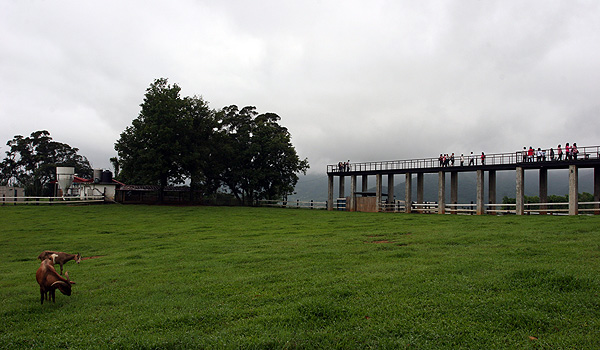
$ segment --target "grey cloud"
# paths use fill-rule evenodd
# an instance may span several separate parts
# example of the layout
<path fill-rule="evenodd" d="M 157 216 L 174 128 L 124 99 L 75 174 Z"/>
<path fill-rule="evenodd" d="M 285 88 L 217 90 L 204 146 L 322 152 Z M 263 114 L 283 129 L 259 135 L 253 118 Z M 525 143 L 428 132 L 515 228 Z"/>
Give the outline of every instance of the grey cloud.
<path fill-rule="evenodd" d="M 145 90 L 154 78 L 165 77 L 181 86 L 183 95 L 202 95 L 215 109 L 231 104 L 256 106 L 259 112 L 276 112 L 290 131 L 299 154 L 311 161 L 311 172 L 325 172 L 325 164 L 349 159 L 361 161 L 435 156 L 442 152 L 507 152 L 529 145 L 548 147 L 560 143 L 597 144 L 599 63 L 600 5 L 589 1 L 539 1 L 517 2 L 495 1 L 343 1 L 226 1 L 212 2 L 185 0 L 176 5 L 143 1 L 89 3 L 32 1 L 3 3 L 0 15 L 0 77 L 3 87 L 0 91 L 0 142 L 46 127 L 55 139 L 79 148 L 96 166 L 110 168 L 109 158 L 115 155 L 112 144 L 137 115 Z"/>

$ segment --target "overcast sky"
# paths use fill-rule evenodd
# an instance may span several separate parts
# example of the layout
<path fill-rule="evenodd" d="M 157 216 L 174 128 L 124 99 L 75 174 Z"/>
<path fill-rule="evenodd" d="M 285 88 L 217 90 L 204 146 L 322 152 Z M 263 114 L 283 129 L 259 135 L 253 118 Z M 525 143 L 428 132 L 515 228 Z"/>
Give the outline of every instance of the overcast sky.
<path fill-rule="evenodd" d="M 169 1 L 72 1 L 4 0 L 0 2 L 0 150 L 3 159 L 7 142 L 16 135 L 27 135 L 36 130 L 47 129 L 54 140 L 79 148 L 95 168 L 112 169 L 108 158 L 115 156 L 114 143 L 139 112 L 145 90 L 157 78 L 165 77 L 182 88 L 182 96 L 201 95 L 215 110 L 234 103 L 240 107 L 254 105 L 259 113 L 275 112 L 292 134 L 292 141 L 301 158 L 308 158 L 313 173 L 326 173 L 325 165 L 348 159 L 352 162 L 434 157 L 442 153 L 480 152 L 493 153 L 516 151 L 524 146 L 551 147 L 571 141 L 581 146 L 600 145 L 600 1 L 488 1 L 484 0 L 394 1 L 313 0 L 291 1 L 207 1 L 191 0 Z"/>

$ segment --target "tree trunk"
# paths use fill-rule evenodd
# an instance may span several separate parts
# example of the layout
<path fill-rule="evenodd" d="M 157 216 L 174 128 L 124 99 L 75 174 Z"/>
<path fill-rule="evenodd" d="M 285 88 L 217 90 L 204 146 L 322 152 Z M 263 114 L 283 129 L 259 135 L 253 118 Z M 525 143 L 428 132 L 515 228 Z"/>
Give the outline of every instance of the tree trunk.
<path fill-rule="evenodd" d="M 158 197 L 158 202 L 159 204 L 163 204 L 164 202 L 164 191 L 166 187 L 167 183 L 167 176 L 163 174 L 162 174 L 160 178 L 160 185 Z"/>

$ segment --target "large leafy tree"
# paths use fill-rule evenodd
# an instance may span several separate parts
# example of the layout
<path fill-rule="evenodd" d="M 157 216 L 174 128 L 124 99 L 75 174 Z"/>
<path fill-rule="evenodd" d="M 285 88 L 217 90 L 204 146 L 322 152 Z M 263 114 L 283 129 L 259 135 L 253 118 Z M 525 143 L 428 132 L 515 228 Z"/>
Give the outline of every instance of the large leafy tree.
<path fill-rule="evenodd" d="M 123 133 L 115 145 L 119 157 L 113 161 L 119 169 L 119 179 L 128 183 L 160 185 L 162 198 L 162 190 L 168 184 L 189 181 L 193 193 L 214 194 L 221 188 L 227 188 L 242 202 L 251 202 L 257 199 L 270 199 L 281 198 L 292 192 L 298 180 L 297 173 L 306 171 L 308 164 L 307 160 L 300 160 L 291 142 L 291 137 L 287 129 L 278 124 L 279 116 L 271 113 L 259 115 L 254 107 L 249 106 L 241 109 L 234 105 L 215 111 L 210 109 L 207 102 L 200 97 L 180 97 L 180 88 L 175 84 L 170 86 L 166 79 L 157 79 L 148 87 L 140 114 Z"/>
<path fill-rule="evenodd" d="M 291 142 L 291 136 L 288 129 L 278 124 L 280 117 L 275 113 L 257 114 L 255 107 L 248 106 L 240 110 L 234 105 L 223 109 L 221 126 L 227 136 L 227 150 L 225 159 L 226 169 L 223 175 L 223 181 L 235 196 L 241 201 L 253 202 L 258 199 L 280 199 L 292 193 L 298 180 L 298 173 L 305 173 L 309 166 L 307 159 L 301 160 L 298 156 Z"/>
<path fill-rule="evenodd" d="M 154 81 L 146 91 L 139 115 L 125 131 L 120 135 L 120 139 L 115 143 L 115 149 L 118 153 L 120 170 L 119 177 L 122 181 L 130 183 L 159 185 L 161 189 L 160 194 L 161 201 L 164 188 L 171 183 L 182 183 L 184 176 L 181 166 L 185 145 L 186 134 L 189 130 L 183 120 L 185 113 L 185 101 L 180 96 L 180 88 L 177 84 L 169 85 L 167 79 L 162 78 Z"/>
<path fill-rule="evenodd" d="M 182 124 L 184 131 L 182 140 L 185 150 L 181 156 L 181 167 L 185 176 L 189 178 L 192 196 L 198 192 L 205 194 L 215 193 L 220 186 L 220 179 L 219 152 L 220 140 L 219 135 L 215 132 L 218 126 L 214 111 L 209 108 L 208 103 L 200 97 L 185 97 Z"/>
<path fill-rule="evenodd" d="M 223 138 L 221 150 L 221 161 L 223 168 L 221 179 L 235 197 L 242 202 L 243 202 L 250 187 L 250 179 L 252 171 L 251 162 L 251 138 L 253 127 L 253 121 L 257 114 L 255 107 L 244 107 L 241 111 L 235 104 L 224 108 L 218 113 L 221 136 Z"/>
<path fill-rule="evenodd" d="M 255 171 L 248 193 L 254 199 L 279 199 L 293 193 L 296 184 L 299 178 L 297 174 L 301 172 L 305 174 L 309 166 L 307 159 L 301 160 L 291 142 L 291 136 L 288 129 L 278 124 L 280 117 L 273 113 L 265 113 L 257 116 L 254 121 L 255 127 L 251 140 L 252 167 Z"/>
<path fill-rule="evenodd" d="M 0 164 L 0 182 L 3 185 L 11 184 L 25 188 L 26 195 L 33 196 L 52 195 L 52 190 L 48 185 L 50 181 L 55 180 L 56 166 L 74 167 L 76 175 L 84 177 L 91 176 L 92 170 L 87 158 L 78 154 L 78 149 L 63 143 L 53 141 L 48 131 L 42 130 L 33 132 L 28 138 L 18 135 L 6 143 L 11 148 L 6 152 L 6 156 Z"/>

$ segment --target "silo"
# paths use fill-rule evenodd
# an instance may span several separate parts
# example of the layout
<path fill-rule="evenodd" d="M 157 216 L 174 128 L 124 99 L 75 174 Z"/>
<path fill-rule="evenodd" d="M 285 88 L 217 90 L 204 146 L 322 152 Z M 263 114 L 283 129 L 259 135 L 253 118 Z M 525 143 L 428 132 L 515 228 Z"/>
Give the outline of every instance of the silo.
<path fill-rule="evenodd" d="M 98 183 L 101 182 L 102 176 L 102 169 L 93 169 L 93 181 L 94 183 Z"/>
<path fill-rule="evenodd" d="M 74 177 L 74 167 L 58 167 L 56 168 L 57 180 L 59 187 L 62 190 L 63 198 L 66 193 L 68 189 L 71 185 L 73 181 Z"/>

